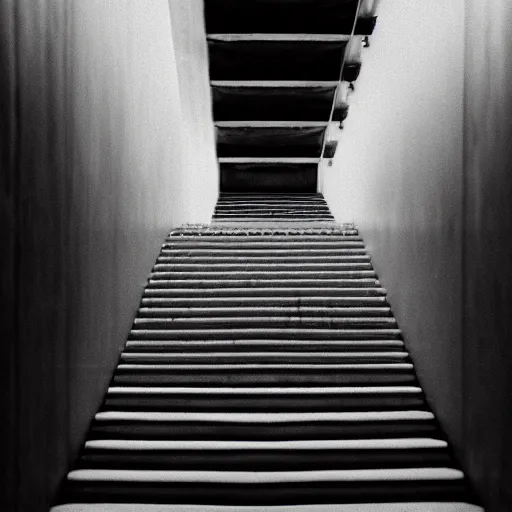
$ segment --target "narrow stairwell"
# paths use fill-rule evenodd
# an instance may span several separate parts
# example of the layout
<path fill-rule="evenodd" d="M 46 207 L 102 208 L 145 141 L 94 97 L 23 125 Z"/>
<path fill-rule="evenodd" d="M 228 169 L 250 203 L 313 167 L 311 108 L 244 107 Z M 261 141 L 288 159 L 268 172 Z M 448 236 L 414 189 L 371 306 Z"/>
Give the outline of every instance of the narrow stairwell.
<path fill-rule="evenodd" d="M 348 111 L 343 92 L 359 73 L 362 37 L 373 32 L 376 0 L 204 0 L 221 193 L 210 225 L 188 225 L 171 231 L 152 270 L 128 340 L 100 411 L 95 416 L 75 469 L 69 473 L 56 512 L 134 511 L 173 512 L 267 512 L 476 512 L 466 482 L 427 403 L 395 319 L 362 240 L 353 225 L 337 225 L 322 195 L 318 193 L 317 165 L 327 152 L 332 121 L 342 122 Z"/>
<path fill-rule="evenodd" d="M 58 511 L 222 511 L 247 510 L 368 512 L 375 511 L 477 511 L 481 508 L 470 505 L 464 476 L 453 460 L 446 441 L 425 401 L 400 331 L 356 228 L 335 224 L 320 195 L 311 196 L 313 216 L 321 205 L 323 227 L 289 226 L 288 220 L 263 228 L 219 224 L 236 203 L 248 207 L 242 219 L 264 218 L 282 197 L 220 196 L 215 223 L 208 226 L 185 226 L 171 232 L 150 275 L 136 319 L 100 411 L 96 415 L 75 469 L 69 473 Z M 302 212 L 304 196 L 285 198 Z"/>

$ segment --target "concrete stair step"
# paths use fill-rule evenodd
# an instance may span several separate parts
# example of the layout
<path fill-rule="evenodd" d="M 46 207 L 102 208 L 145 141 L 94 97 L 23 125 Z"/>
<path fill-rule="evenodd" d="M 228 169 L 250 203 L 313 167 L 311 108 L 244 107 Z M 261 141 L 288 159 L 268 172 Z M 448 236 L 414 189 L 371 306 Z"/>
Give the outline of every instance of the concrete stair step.
<path fill-rule="evenodd" d="M 314 328 L 339 330 L 354 328 L 360 329 L 390 328 L 397 328 L 395 317 L 368 317 L 358 316 L 354 317 L 336 316 L 307 316 L 297 315 L 295 316 L 246 316 L 172 317 L 137 317 L 134 321 L 134 329 L 163 329 L 167 330 L 178 329 L 198 329 L 222 327 L 227 328 L 247 327 L 262 328 L 286 327 L 291 328 Z"/>
<path fill-rule="evenodd" d="M 390 351 L 399 348 L 390 344 L 386 345 L 383 350 L 375 351 L 382 348 L 372 344 L 373 351 L 363 351 L 366 346 L 347 347 L 353 351 L 343 352 L 255 352 L 251 351 L 215 352 L 187 352 L 183 353 L 154 351 L 168 348 L 155 343 L 156 347 L 151 347 L 152 350 L 147 349 L 147 345 L 137 346 L 138 350 L 147 350 L 143 352 L 133 352 L 125 351 L 121 356 L 122 363 L 133 364 L 211 364 L 224 364 L 252 365 L 256 363 L 260 365 L 291 364 L 364 364 L 368 365 L 389 364 L 399 364 L 408 360 L 408 353 L 404 351 Z M 127 347 L 127 350 L 135 350 L 135 347 Z M 178 346 L 173 348 L 178 351 Z M 194 349 L 190 346 L 189 351 Z M 358 347 L 359 351 L 353 349 Z"/>
<path fill-rule="evenodd" d="M 386 297 L 382 296 L 368 297 L 312 297 L 239 297 L 185 298 L 148 297 L 142 299 L 142 307 L 149 308 L 236 308 L 263 307 L 268 308 L 272 307 L 277 308 L 296 308 L 300 307 L 319 308 L 355 308 L 359 307 L 368 308 L 389 308 Z"/>
<path fill-rule="evenodd" d="M 284 339 L 292 338 L 301 339 L 347 340 L 364 339 L 373 340 L 394 338 L 399 340 L 402 335 L 400 329 L 386 328 L 341 328 L 337 329 L 329 328 L 296 328 L 292 327 L 286 328 L 263 328 L 257 327 L 235 328 L 216 328 L 203 325 L 192 329 L 180 328 L 168 329 L 144 328 L 139 324 L 136 329 L 130 331 L 130 340 L 201 340 L 210 339 L 214 340 L 263 339 L 267 338 Z"/>
<path fill-rule="evenodd" d="M 297 353 L 310 353 L 311 358 L 318 354 L 322 356 L 328 353 L 332 353 L 334 357 L 342 357 L 344 352 L 368 352 L 385 351 L 396 352 L 405 348 L 402 340 L 396 337 L 380 338 L 364 338 L 334 339 L 330 338 L 318 339 L 308 333 L 301 339 L 297 337 L 298 333 L 295 329 L 290 337 L 282 336 L 278 338 L 266 337 L 256 337 L 217 339 L 213 340 L 206 337 L 193 340 L 147 338 L 143 339 L 129 339 L 126 344 L 125 351 L 136 351 L 140 350 L 157 352 L 163 350 L 167 352 L 180 352 L 187 353 L 186 358 L 190 352 L 207 353 L 231 353 L 242 354 L 246 352 L 259 353 L 283 353 L 288 356 Z M 273 331 L 277 334 L 287 334 L 281 331 Z M 237 331 L 237 335 L 242 334 Z"/>
<path fill-rule="evenodd" d="M 299 315 L 307 317 L 317 316 L 320 317 L 341 317 L 345 316 L 352 317 L 383 317 L 392 315 L 389 307 L 311 307 L 306 306 L 288 307 L 242 307 L 211 307 L 207 308 L 191 307 L 184 308 L 148 307 L 141 307 L 138 311 L 138 318 L 154 317 L 155 318 L 223 317 L 224 316 L 233 318 L 243 316 L 255 317 L 260 315 L 266 317 L 293 317 Z"/>
<path fill-rule="evenodd" d="M 374 275 L 373 268 L 370 262 L 337 262 L 331 263 L 319 262 L 265 262 L 261 263 L 253 262 L 211 262 L 208 266 L 208 271 L 237 271 L 242 272 L 255 271 L 267 269 L 269 271 L 314 271 L 325 272 L 330 271 L 334 272 L 345 271 L 370 272 Z M 158 262 L 153 268 L 153 273 L 192 271 L 204 271 L 205 267 L 204 263 L 188 262 L 185 263 L 172 261 L 171 263 Z"/>
<path fill-rule="evenodd" d="M 201 256 L 248 256 L 253 257 L 306 256 L 314 257 L 321 256 L 332 256 L 336 257 L 347 256 L 368 256 L 364 247 L 352 248 L 303 248 L 291 247 L 287 249 L 279 247 L 257 248 L 233 248 L 220 246 L 212 248 L 196 247 L 176 248 L 164 247 L 161 252 L 161 257 L 177 255 L 182 257 L 186 255 L 192 256 L 196 255 Z"/>
<path fill-rule="evenodd" d="M 402 502 L 398 503 L 345 504 L 311 505 L 266 506 L 186 505 L 158 505 L 145 503 L 133 504 L 109 504 L 109 512 L 484 512 L 484 508 L 464 502 Z M 93 504 L 70 504 L 53 507 L 50 512 L 105 512 L 106 504 Z"/>
<path fill-rule="evenodd" d="M 260 288 L 269 287 L 273 289 L 275 293 L 279 294 L 278 288 L 290 288 L 294 287 L 299 288 L 309 287 L 316 288 L 318 287 L 344 289 L 342 288 L 375 288 L 379 287 L 379 281 L 374 278 L 339 278 L 335 276 L 323 278 L 313 277 L 308 279 L 303 277 L 299 279 L 291 274 L 288 278 L 281 278 L 271 275 L 267 275 L 268 279 L 258 279 L 248 276 L 245 279 L 237 278 L 236 273 L 231 279 L 224 275 L 222 280 L 214 277 L 216 276 L 199 276 L 195 279 L 191 277 L 179 279 L 177 278 L 173 279 L 163 278 L 157 279 L 151 278 L 146 285 L 150 288 L 193 288 L 197 289 L 204 288 L 227 288 L 256 287 Z"/>
<path fill-rule="evenodd" d="M 197 440 L 275 440 L 342 439 L 372 439 L 414 437 L 419 438 L 437 436 L 437 431 L 433 414 L 426 411 L 409 410 L 403 411 L 335 412 L 266 413 L 200 412 L 192 412 L 104 411 L 97 414 L 91 430 L 91 439 L 149 439 L 172 440 L 186 439 Z"/>
<path fill-rule="evenodd" d="M 113 386 L 108 389 L 104 404 L 104 410 L 158 411 L 209 412 L 280 412 L 345 411 L 415 409 L 425 407 L 424 397 L 420 388 L 415 386 L 350 386 L 342 387 L 336 386 L 320 387 L 316 386 L 296 387 L 287 386 L 273 387 L 222 387 L 176 386 L 168 387 L 139 385 L 141 386 Z"/>
<path fill-rule="evenodd" d="M 318 268 L 322 265 L 329 270 L 333 268 L 344 269 L 351 268 L 365 270 L 372 268 L 369 257 L 364 255 L 344 256 L 301 256 L 285 256 L 283 255 L 270 257 L 260 256 L 256 257 L 226 256 L 212 256 L 210 257 L 189 255 L 191 256 L 162 256 L 158 258 L 154 269 L 168 270 L 171 266 L 186 265 L 192 268 L 196 268 L 200 266 L 204 269 L 205 263 L 209 263 L 208 268 L 220 268 L 233 265 L 237 268 L 247 266 L 258 268 L 258 267 L 269 266 L 277 269 L 288 266 L 292 268 L 300 266 L 306 269 L 311 268 Z"/>
<path fill-rule="evenodd" d="M 224 471 L 107 470 L 96 470 L 86 469 L 73 471 L 68 476 L 69 497 L 71 501 L 76 494 L 86 501 L 100 502 L 104 500 L 119 502 L 133 501 L 141 503 L 157 494 L 166 501 L 199 504 L 222 504 L 245 505 L 248 499 L 258 505 L 298 501 L 302 503 L 312 501 L 331 502 L 341 500 L 346 501 L 356 494 L 380 501 L 415 499 L 429 499 L 433 492 L 449 501 L 457 501 L 464 491 L 464 476 L 460 471 L 450 468 L 426 468 L 304 471 L 260 472 Z M 265 493 L 260 492 L 264 485 Z"/>
<path fill-rule="evenodd" d="M 353 241 L 307 241 L 290 241 L 290 242 L 274 240 L 262 241 L 253 241 L 248 236 L 245 240 L 229 240 L 221 241 L 206 237 L 195 240 L 181 240 L 177 237 L 170 242 L 164 244 L 163 249 L 190 249 L 194 250 L 203 249 L 246 250 L 263 249 L 269 251 L 281 249 L 287 250 L 300 249 L 308 251 L 326 249 L 337 250 L 358 249 L 364 251 L 365 248 L 363 242 Z"/>
<path fill-rule="evenodd" d="M 155 271 L 150 273 L 150 281 L 168 281 L 189 279 L 214 280 L 224 279 L 228 280 L 253 279 L 265 278 L 265 280 L 276 279 L 293 279 L 297 281 L 316 279 L 320 280 L 331 279 L 357 279 L 376 278 L 375 270 L 277 270 L 271 267 L 267 271 L 261 270 L 204 270 L 203 266 L 203 270 L 181 271 Z"/>
<path fill-rule="evenodd" d="M 178 297 L 182 298 L 197 297 L 209 298 L 216 297 L 232 298 L 237 297 L 253 298 L 260 297 L 275 297 L 279 298 L 294 297 L 312 297 L 320 295 L 327 297 L 386 297 L 386 290 L 375 283 L 374 287 L 367 282 L 351 284 L 347 283 L 343 286 L 335 287 L 330 282 L 328 287 L 323 283 L 319 286 L 314 286 L 307 282 L 306 287 L 298 286 L 294 287 L 285 285 L 294 283 L 286 282 L 278 287 L 259 286 L 262 281 L 258 281 L 257 286 L 251 287 L 244 286 L 245 282 L 241 283 L 241 287 L 231 283 L 224 287 L 210 286 L 206 283 L 200 287 L 190 287 L 185 283 L 179 287 L 158 286 L 158 281 L 148 285 L 144 292 L 144 297 Z"/>
<path fill-rule="evenodd" d="M 119 364 L 112 382 L 115 386 L 171 386 L 180 385 L 193 386 L 208 385 L 223 387 L 246 385 L 257 387 L 271 385 L 289 386 L 294 385 L 393 385 L 412 384 L 416 382 L 412 364 L 408 363 L 371 364 L 219 364 Z"/>
<path fill-rule="evenodd" d="M 79 468 L 130 469 L 152 469 L 213 470 L 288 471 L 292 466 L 295 470 L 342 469 L 362 469 L 381 468 L 383 464 L 388 468 L 443 467 L 449 466 L 451 462 L 446 449 L 447 445 L 446 441 L 430 438 L 400 438 L 396 439 L 358 440 L 311 440 L 289 441 L 195 441 L 133 440 L 115 440 L 103 439 L 87 441 L 85 451 L 79 462 Z"/>
<path fill-rule="evenodd" d="M 232 243 L 237 242 L 249 243 L 268 242 L 275 243 L 280 242 L 287 246 L 294 247 L 299 243 L 303 243 L 310 242 L 315 244 L 319 243 L 330 244 L 336 243 L 337 245 L 351 247 L 353 242 L 358 242 L 357 246 L 362 245 L 362 238 L 357 235 L 340 235 L 334 234 L 330 235 L 320 234 L 316 235 L 312 234 L 280 235 L 276 234 L 268 235 L 262 235 L 258 234 L 250 235 L 243 235 L 235 234 L 227 236 L 225 235 L 207 235 L 203 234 L 191 235 L 187 235 L 176 234 L 176 235 L 167 237 L 167 241 L 177 243 L 192 242 L 196 243 L 209 242 L 221 243 L 222 242 Z M 308 244 L 309 248 L 315 245 Z"/>

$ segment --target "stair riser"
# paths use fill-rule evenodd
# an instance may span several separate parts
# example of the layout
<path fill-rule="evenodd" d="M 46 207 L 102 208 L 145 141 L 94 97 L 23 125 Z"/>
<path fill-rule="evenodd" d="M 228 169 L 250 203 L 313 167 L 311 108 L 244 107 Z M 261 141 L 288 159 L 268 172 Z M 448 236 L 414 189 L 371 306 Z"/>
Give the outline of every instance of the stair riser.
<path fill-rule="evenodd" d="M 464 486 L 461 482 L 441 481 L 403 482 L 376 483 L 358 482 L 350 484 L 330 483 L 315 483 L 260 485 L 198 484 L 168 484 L 114 484 L 88 483 L 84 486 L 77 484 L 71 485 L 67 497 L 70 502 L 88 502 L 103 503 L 107 502 L 164 503 L 189 503 L 199 505 L 231 505 L 244 506 L 248 503 L 255 505 L 278 505 L 306 503 L 340 503 L 394 501 L 429 501 L 434 495 L 437 501 L 463 501 Z"/>
<path fill-rule="evenodd" d="M 210 41 L 208 45 L 209 53 L 209 72 L 211 80 L 323 80 L 339 80 L 341 67 L 345 43 L 329 42 L 325 43 L 311 42 L 290 43 L 284 42 L 243 42 L 231 43 Z"/>
<path fill-rule="evenodd" d="M 393 317 L 385 318 L 373 318 L 313 317 L 288 316 L 282 317 L 273 317 L 263 316 L 261 317 L 236 317 L 205 318 L 201 317 L 187 318 L 137 318 L 134 323 L 135 329 L 158 329 L 171 330 L 176 329 L 235 328 L 293 328 L 297 329 L 304 328 L 337 329 L 355 328 L 360 329 L 397 328 L 397 323 Z"/>
<path fill-rule="evenodd" d="M 194 299 L 178 298 L 174 299 L 170 298 L 153 298 L 142 298 L 142 307 L 177 308 L 217 308 L 234 307 L 243 308 L 258 307 L 295 308 L 300 306 L 304 307 L 331 308 L 353 307 L 376 308 L 387 308 L 389 306 L 385 297 L 341 297 L 329 299 L 330 298 L 309 298 L 305 297 L 301 299 L 289 297 L 277 298 L 268 297 L 252 298 L 226 298 Z"/>
<path fill-rule="evenodd" d="M 292 264 L 288 263 L 229 263 L 216 263 L 212 262 L 208 267 L 209 271 L 230 272 L 255 272 L 267 269 L 267 272 L 275 271 L 280 272 L 297 272 L 302 275 L 304 271 L 318 271 L 323 273 L 328 271 L 336 273 L 348 271 L 357 272 L 362 272 L 364 277 L 375 275 L 371 263 L 304 263 L 304 262 Z M 188 264 L 184 263 L 174 263 L 170 264 L 158 263 L 153 267 L 153 274 L 157 272 L 183 272 L 204 271 L 205 267 L 203 263 Z"/>
<path fill-rule="evenodd" d="M 96 422 L 92 424 L 91 439 L 144 439 L 167 440 L 253 440 L 270 441 L 336 439 L 368 439 L 414 437 L 418 438 L 438 435 L 434 421 L 391 421 L 369 422 L 314 422 L 267 424 L 263 423 L 249 424 L 240 423 L 190 422 Z"/>
<path fill-rule="evenodd" d="M 146 288 L 144 292 L 144 298 L 213 298 L 229 299 L 240 298 L 250 299 L 265 298 L 275 298 L 279 299 L 293 297 L 300 297 L 309 298 L 316 297 L 320 294 L 327 298 L 371 298 L 375 297 L 380 298 L 385 297 L 386 293 L 385 289 L 372 287 L 359 288 L 345 287 L 337 288 L 333 287 L 320 289 L 316 287 L 304 288 L 295 288 L 279 287 L 278 289 L 270 287 L 264 288 L 253 288 L 249 287 L 241 288 L 234 287 L 218 288 L 210 287 L 206 286 L 200 289 L 187 287 L 175 288 L 166 288 L 156 286 Z"/>
<path fill-rule="evenodd" d="M 187 330 L 178 329 L 174 330 L 161 330 L 153 329 L 149 330 L 139 329 L 133 329 L 130 333 L 130 340 L 231 340 L 254 339 L 292 339 L 305 340 L 309 339 L 320 340 L 346 340 L 365 339 L 372 340 L 401 338 L 401 331 L 397 329 L 315 329 L 295 329 L 291 328 L 275 329 L 266 328 L 262 329 L 255 328 L 241 329 L 218 329 L 210 328 L 203 330 L 198 328 Z"/>
<path fill-rule="evenodd" d="M 213 241 L 201 241 L 196 243 L 190 242 L 164 244 L 161 255 L 185 253 L 196 254 L 203 252 L 207 254 L 231 255 L 244 254 L 251 256 L 257 256 L 263 254 L 267 256 L 287 252 L 291 255 L 307 255 L 311 256 L 322 255 L 331 255 L 335 256 L 350 255 L 367 255 L 363 244 L 357 242 L 337 243 L 301 243 L 299 242 L 288 245 L 284 243 L 276 242 L 270 242 L 254 243 L 248 242 L 216 243 Z"/>
<path fill-rule="evenodd" d="M 391 385 L 412 384 L 416 382 L 414 374 L 410 372 L 380 374 L 371 372 L 364 374 L 335 374 L 328 372 L 321 374 L 293 374 L 275 371 L 272 375 L 262 373 L 253 373 L 247 372 L 241 373 L 210 372 L 200 375 L 156 374 L 143 374 L 133 371 L 131 375 L 118 373 L 114 376 L 113 383 L 120 386 L 136 386 L 140 385 L 157 386 L 171 386 L 175 385 L 202 386 L 209 384 L 219 386 L 251 385 L 256 387 L 270 385 L 360 385 Z"/>
<path fill-rule="evenodd" d="M 277 2 L 272 2 L 272 16 L 269 15 L 268 6 L 265 2 L 252 2 L 246 5 L 233 0 L 206 0 L 205 7 L 206 33 L 211 34 L 234 33 L 250 33 L 303 34 L 351 34 L 357 2 L 333 2 L 317 1 L 312 9 L 310 2 L 297 1 Z M 226 16 L 227 11 L 230 15 Z"/>
<path fill-rule="evenodd" d="M 335 235 L 330 236 L 304 237 L 298 235 L 283 237 L 278 235 L 265 237 L 253 236 L 238 237 L 237 235 L 224 236 L 208 235 L 194 237 L 182 236 L 172 236 L 167 238 L 168 242 L 164 244 L 164 248 L 171 246 L 170 248 L 184 248 L 188 245 L 193 248 L 200 248 L 205 244 L 209 244 L 226 248 L 258 248 L 278 249 L 279 248 L 288 249 L 301 248 L 310 250 L 316 248 L 355 248 L 364 249 L 364 243 L 358 237 L 340 236 L 337 240 Z"/>
<path fill-rule="evenodd" d="M 362 249 L 336 250 L 321 250 L 293 249 L 287 250 L 283 249 L 279 250 L 234 250 L 218 248 L 216 249 L 201 248 L 195 249 L 187 248 L 189 249 L 163 249 L 159 258 L 182 257 L 201 257 L 246 258 L 264 258 L 271 261 L 275 258 L 277 262 L 281 257 L 296 258 L 301 258 L 305 257 L 310 258 L 349 258 L 356 257 L 367 258 L 366 252 Z"/>
<path fill-rule="evenodd" d="M 259 316 L 266 317 L 291 317 L 295 316 L 314 317 L 378 317 L 392 317 L 389 308 L 372 308 L 368 307 L 362 308 L 314 308 L 298 306 L 299 307 L 274 307 L 260 308 L 252 307 L 218 308 L 166 308 L 156 307 L 139 309 L 138 314 L 138 318 L 163 318 L 167 317 L 174 318 L 223 317 L 255 317 Z"/>
<path fill-rule="evenodd" d="M 356 450 L 311 450 L 307 451 L 295 450 L 268 450 L 263 453 L 254 450 L 238 451 L 233 450 L 227 451 L 218 450 L 214 452 L 194 451 L 164 451 L 160 452 L 139 450 L 135 453 L 128 451 L 110 450 L 90 450 L 79 460 L 79 468 L 131 469 L 182 470 L 255 471 L 274 471 L 334 469 L 349 469 L 425 467 L 444 467 L 449 464 L 450 460 L 445 449 L 429 449 L 423 450 L 392 450 L 367 450 L 363 452 Z"/>
<path fill-rule="evenodd" d="M 318 287 L 342 290 L 346 288 L 369 288 L 374 289 L 379 286 L 379 282 L 375 279 L 370 278 L 366 279 L 353 278 L 351 279 L 328 278 L 322 279 L 318 278 L 314 279 L 295 279 L 291 278 L 287 279 L 278 278 L 270 279 L 254 279 L 250 278 L 244 280 L 236 277 L 232 279 L 200 279 L 196 278 L 167 280 L 161 279 L 152 279 L 147 283 L 147 288 L 156 288 L 160 289 L 167 288 L 176 289 L 180 288 L 195 289 L 226 288 L 224 289 L 243 288 L 253 289 L 256 288 L 272 288 L 271 295 L 282 295 L 283 293 L 279 288 L 318 288 Z M 337 294 L 344 293 L 338 291 Z"/>
<path fill-rule="evenodd" d="M 151 272 L 150 279 L 163 281 L 177 279 L 177 280 L 190 279 L 224 279 L 228 280 L 239 279 L 294 279 L 297 281 L 302 280 L 319 279 L 360 279 L 377 278 L 376 273 L 372 270 L 324 270 L 276 270 L 270 267 L 268 271 L 258 270 L 225 270 L 202 271 L 199 269 L 192 271 L 165 271 Z"/>
<path fill-rule="evenodd" d="M 367 356 L 347 355 L 336 357 L 322 357 L 311 354 L 300 357 L 282 356 L 262 356 L 258 357 L 254 356 L 244 358 L 243 355 L 237 356 L 222 356 L 198 358 L 184 356 L 173 360 L 171 356 L 167 359 L 163 358 L 152 358 L 150 352 L 145 356 L 137 357 L 137 360 L 127 357 L 122 359 L 126 362 L 142 364 L 147 363 L 169 363 L 192 364 L 196 363 L 207 364 L 248 364 L 248 362 L 262 364 L 297 364 L 301 363 L 334 364 L 367 364 L 390 363 L 402 363 L 407 358 L 403 356 L 394 356 L 393 353 L 387 354 L 384 351 L 381 355 Z M 129 355 L 128 351 L 125 355 Z"/>
<path fill-rule="evenodd" d="M 328 256 L 287 256 L 283 254 L 275 254 L 271 256 L 258 255 L 254 256 L 220 255 L 204 256 L 200 255 L 179 256 L 181 255 L 169 256 L 160 256 L 157 260 L 157 264 L 184 264 L 203 265 L 206 263 L 214 265 L 227 264 L 255 264 L 294 265 L 305 265 L 318 264 L 339 265 L 338 269 L 343 269 L 347 266 L 352 265 L 370 265 L 370 256 L 362 255 Z"/>
<path fill-rule="evenodd" d="M 288 338 L 274 339 L 267 337 L 261 339 L 231 340 L 169 340 L 127 340 L 125 351 L 155 351 L 176 352 L 180 354 L 186 354 L 189 358 L 189 353 L 212 356 L 235 354 L 249 352 L 253 354 L 261 354 L 265 357 L 269 354 L 293 355 L 302 357 L 302 355 L 323 358 L 327 354 L 333 353 L 337 357 L 342 357 L 347 352 L 355 352 L 361 354 L 373 353 L 382 351 L 396 352 L 397 356 L 402 353 L 404 346 L 403 341 L 399 339 L 391 339 L 369 340 L 365 339 L 341 340 L 319 340 L 312 337 L 303 341 L 293 336 Z M 175 353 L 173 357 L 179 357 Z"/>
<path fill-rule="evenodd" d="M 290 395 L 271 396 L 263 395 L 246 395 L 239 397 L 218 397 L 195 395 L 136 395 L 132 396 L 109 394 L 105 401 L 104 410 L 135 411 L 187 411 L 216 412 L 220 411 L 247 412 L 298 412 L 302 411 L 313 412 L 343 411 L 386 410 L 408 410 L 422 408 L 425 404 L 422 396 L 410 395 L 398 396 L 394 394 L 377 396 L 369 394 L 361 396 L 343 395 L 332 395 L 326 396 L 312 393 L 306 396 Z"/>
<path fill-rule="evenodd" d="M 289 217 L 293 219 L 297 218 L 322 217 L 332 219 L 333 217 L 328 211 L 317 211 L 279 210 L 259 209 L 261 210 L 248 210 L 242 211 L 236 210 L 222 211 L 216 211 L 214 215 L 216 217 L 224 217 L 228 218 L 241 217 L 263 217 L 261 216 Z"/>

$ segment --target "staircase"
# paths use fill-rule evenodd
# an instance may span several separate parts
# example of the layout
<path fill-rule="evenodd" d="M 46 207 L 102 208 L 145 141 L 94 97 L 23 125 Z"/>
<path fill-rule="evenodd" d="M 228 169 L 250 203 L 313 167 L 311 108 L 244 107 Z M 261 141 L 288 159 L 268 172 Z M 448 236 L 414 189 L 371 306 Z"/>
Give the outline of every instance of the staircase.
<path fill-rule="evenodd" d="M 332 222 L 334 219 L 323 196 L 319 193 L 309 194 L 236 194 L 221 193 L 213 217 L 213 223 L 255 226 L 259 227 L 277 222 L 281 227 L 285 222 L 304 226 L 319 226 L 326 222 Z"/>
<path fill-rule="evenodd" d="M 265 228 L 213 224 L 201 227 L 187 226 L 171 231 L 149 278 L 135 322 L 100 411 L 95 418 L 75 469 L 68 474 L 59 512 L 109 510 L 144 511 L 267 511 L 481 511 L 469 503 L 464 476 L 452 458 L 446 441 L 427 405 L 396 321 L 356 229 L 322 219 L 323 227 L 291 226 L 286 222 Z M 274 197 L 250 196 L 244 203 L 255 206 L 256 214 L 265 216 Z M 221 196 L 216 215 L 231 206 L 243 196 Z M 311 204 L 314 213 L 323 200 L 318 193 Z M 267 206 L 258 209 L 255 199 Z M 324 206 L 321 215 L 330 216 Z"/>
<path fill-rule="evenodd" d="M 124 351 L 74 470 L 69 473 L 56 512 L 136 511 L 171 512 L 314 512 L 476 512 L 467 484 L 426 401 L 400 331 L 358 232 L 352 225 L 337 225 L 317 186 L 317 165 L 333 148 L 327 136 L 331 120 L 342 121 L 348 112 L 342 86 L 357 79 L 360 65 L 355 49 L 376 23 L 368 0 L 205 0 L 214 116 L 220 169 L 220 196 L 210 225 L 182 227 L 171 232 L 152 271 Z"/>
<path fill-rule="evenodd" d="M 331 121 L 342 122 L 347 114 L 348 85 L 357 79 L 361 65 L 362 37 L 370 35 L 375 25 L 375 0 L 249 0 L 205 0 L 205 18 L 210 61 L 210 75 L 220 172 L 220 188 L 222 192 L 277 193 L 316 193 L 318 186 L 317 169 L 322 157 L 332 158 L 336 147 L 329 135 Z"/>

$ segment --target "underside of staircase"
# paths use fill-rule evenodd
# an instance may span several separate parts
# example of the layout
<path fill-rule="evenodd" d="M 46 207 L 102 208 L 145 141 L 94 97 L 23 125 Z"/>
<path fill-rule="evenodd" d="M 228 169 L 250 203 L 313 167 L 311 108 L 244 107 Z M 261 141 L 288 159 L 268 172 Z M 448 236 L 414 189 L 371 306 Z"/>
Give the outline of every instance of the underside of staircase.
<path fill-rule="evenodd" d="M 214 117 L 220 170 L 220 196 L 210 225 L 185 225 L 170 232 L 149 278 L 127 342 L 99 412 L 95 417 L 75 467 L 68 475 L 55 512 L 135 511 L 172 512 L 307 512 L 474 512 L 483 510 L 472 503 L 472 493 L 422 392 L 400 330 L 358 231 L 351 225 L 337 224 L 318 188 L 317 169 L 320 159 L 336 150 L 327 133 L 331 121 L 342 122 L 347 113 L 346 92 L 359 73 L 362 37 L 371 34 L 375 23 L 374 1 L 347 0 L 205 0 Z"/>
<path fill-rule="evenodd" d="M 331 125 L 342 123 L 348 112 L 347 98 L 351 84 L 357 79 L 361 65 L 361 48 L 365 37 L 372 33 L 376 20 L 376 0 L 252 0 L 244 2 L 237 0 L 205 0 L 205 14 L 210 62 L 210 74 L 220 173 L 220 190 L 227 193 L 254 192 L 316 193 L 318 188 L 317 169 L 322 157 L 333 158 L 336 146 L 329 134 Z"/>

